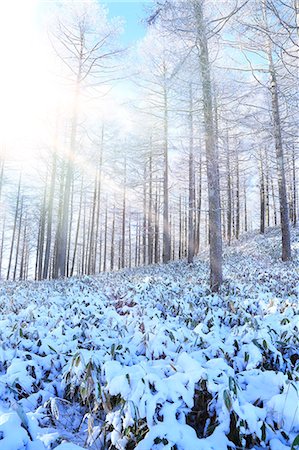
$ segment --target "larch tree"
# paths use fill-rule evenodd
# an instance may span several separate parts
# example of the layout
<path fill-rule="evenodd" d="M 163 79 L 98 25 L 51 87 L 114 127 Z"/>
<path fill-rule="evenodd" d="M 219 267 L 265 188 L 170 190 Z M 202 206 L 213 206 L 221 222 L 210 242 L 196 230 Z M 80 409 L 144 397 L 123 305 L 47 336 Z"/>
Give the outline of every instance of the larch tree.
<path fill-rule="evenodd" d="M 54 272 L 63 278 L 66 274 L 67 260 L 68 238 L 70 211 L 71 190 L 76 153 L 80 106 L 80 98 L 89 87 L 94 87 L 111 79 L 115 70 L 115 58 L 121 51 L 115 44 L 115 38 L 119 32 L 120 24 L 109 22 L 105 8 L 92 1 L 87 3 L 78 3 L 64 4 L 62 10 L 58 11 L 56 30 L 52 33 L 51 40 L 55 51 L 66 71 L 66 75 L 73 86 L 73 104 L 71 113 L 69 147 L 66 157 L 66 170 L 63 191 L 61 222 L 57 236 L 57 250 L 56 263 L 57 267 Z"/>
<path fill-rule="evenodd" d="M 250 19 L 239 18 L 241 25 L 246 27 L 247 32 L 242 38 L 243 53 L 253 77 L 258 83 L 264 87 L 265 97 L 269 99 L 269 111 L 271 123 L 270 133 L 274 145 L 276 165 L 282 244 L 282 260 L 287 261 L 291 259 L 291 243 L 287 183 L 285 153 L 286 149 L 284 125 L 281 116 L 281 107 L 284 100 L 283 85 L 285 76 L 291 69 L 284 64 L 285 53 L 289 51 L 286 42 L 293 48 L 293 32 L 289 24 L 282 26 L 280 12 L 284 4 L 279 0 L 275 3 L 271 0 L 257 0 L 250 6 L 249 15 Z M 261 196 L 261 204 L 265 211 L 261 215 L 262 221 L 266 221 L 267 209 L 268 195 L 267 191 L 268 187 L 266 170 L 266 161 L 261 161 L 261 185 L 263 189 Z M 292 22 L 295 27 L 295 14 Z M 259 64 L 255 61 L 258 54 Z M 265 228 L 262 224 L 261 229 Z"/>
<path fill-rule="evenodd" d="M 169 50 L 170 41 L 163 35 L 162 30 L 156 27 L 149 32 L 140 49 L 140 58 L 142 62 L 142 66 L 138 78 L 138 83 L 144 94 L 144 98 L 140 107 L 146 115 L 151 116 L 153 122 L 161 131 L 160 135 L 162 163 L 162 176 L 163 208 L 162 215 L 163 219 L 162 230 L 162 259 L 165 264 L 171 259 L 171 235 L 169 211 L 169 146 L 170 148 L 169 135 L 170 108 L 173 78 L 176 72 L 173 56 L 174 52 Z"/>
<path fill-rule="evenodd" d="M 262 7 L 264 23 L 266 34 L 266 40 L 267 54 L 269 66 L 270 84 L 270 89 L 272 101 L 272 109 L 273 131 L 275 143 L 278 181 L 281 226 L 282 244 L 282 260 L 286 261 L 291 259 L 291 243 L 289 217 L 287 191 L 286 182 L 284 149 L 283 145 L 282 136 L 279 101 L 277 75 L 273 55 L 272 41 L 269 34 L 268 14 L 266 0 L 262 0 Z"/>
<path fill-rule="evenodd" d="M 161 6 L 159 1 L 159 7 L 149 19 L 150 23 L 161 18 L 167 30 L 176 35 L 183 36 L 187 44 L 186 51 L 197 51 L 199 60 L 204 119 L 208 188 L 209 218 L 210 265 L 210 284 L 212 291 L 218 291 L 223 279 L 222 270 L 222 243 L 220 189 L 219 176 L 218 160 L 215 131 L 215 127 L 213 105 L 213 93 L 211 73 L 211 66 L 209 54 L 207 22 L 204 15 L 204 0 L 193 0 L 189 2 L 175 1 L 167 1 Z"/>

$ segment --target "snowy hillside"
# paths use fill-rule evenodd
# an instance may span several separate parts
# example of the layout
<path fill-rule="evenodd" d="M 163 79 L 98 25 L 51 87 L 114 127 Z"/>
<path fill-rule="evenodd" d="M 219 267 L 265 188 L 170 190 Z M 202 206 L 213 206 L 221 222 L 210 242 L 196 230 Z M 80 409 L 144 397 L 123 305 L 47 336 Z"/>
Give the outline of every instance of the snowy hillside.
<path fill-rule="evenodd" d="M 208 288 L 208 264 L 203 258 L 190 267 L 184 262 L 146 268 L 64 281 L 42 282 L 2 283 L 0 290 L 1 313 L 0 382 L 0 450 L 73 450 L 82 448 L 101 449 L 225 450 L 229 448 L 267 448 L 273 450 L 298 449 L 299 421 L 299 316 L 298 312 L 299 284 L 299 235 L 293 236 L 294 262 L 282 264 L 279 260 L 280 244 L 278 231 L 272 229 L 265 237 L 254 235 L 242 238 L 239 244 L 225 249 L 225 282 L 220 295 L 210 294 Z"/>

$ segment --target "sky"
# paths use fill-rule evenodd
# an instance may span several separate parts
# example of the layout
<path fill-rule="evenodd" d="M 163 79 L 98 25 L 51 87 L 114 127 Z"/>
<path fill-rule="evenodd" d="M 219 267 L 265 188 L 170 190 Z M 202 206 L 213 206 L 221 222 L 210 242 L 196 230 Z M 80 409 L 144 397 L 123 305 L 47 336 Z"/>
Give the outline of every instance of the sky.
<path fill-rule="evenodd" d="M 131 44 L 143 37 L 145 35 L 146 27 L 143 21 L 146 16 L 146 11 L 151 5 L 153 3 L 152 0 L 141 1 L 137 0 L 126 1 L 106 0 L 104 3 L 108 6 L 110 18 L 111 17 L 119 16 L 125 19 L 124 32 L 122 37 L 122 41 L 127 45 Z"/>

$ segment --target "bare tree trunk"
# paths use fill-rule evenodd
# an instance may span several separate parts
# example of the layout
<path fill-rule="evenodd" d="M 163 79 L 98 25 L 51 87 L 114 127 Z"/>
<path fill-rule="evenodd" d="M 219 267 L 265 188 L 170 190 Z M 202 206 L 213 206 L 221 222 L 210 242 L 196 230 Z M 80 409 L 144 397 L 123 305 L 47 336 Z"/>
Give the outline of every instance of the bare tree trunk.
<path fill-rule="evenodd" d="M 222 210 L 222 237 L 224 241 L 226 238 L 226 222 L 227 210 L 225 198 L 225 193 L 223 193 L 221 198 Z"/>
<path fill-rule="evenodd" d="M 139 267 L 141 263 L 141 220 L 139 218 L 139 214 L 138 217 L 138 224 L 137 228 L 138 232 L 137 239 L 137 266 Z"/>
<path fill-rule="evenodd" d="M 210 239 L 209 226 L 209 222 L 208 217 L 209 219 L 209 214 L 210 213 L 206 212 L 205 219 L 205 235 L 206 245 L 208 246 L 210 243 Z"/>
<path fill-rule="evenodd" d="M 55 240 L 53 256 L 53 263 L 52 278 L 58 278 L 58 260 L 59 256 L 58 251 L 58 247 L 60 242 L 61 234 L 62 221 L 63 201 L 63 197 L 65 178 L 65 164 L 63 161 L 61 169 L 61 178 L 59 186 L 59 197 L 58 214 L 56 232 L 55 236 Z"/>
<path fill-rule="evenodd" d="M 99 251 L 97 247 L 96 248 L 96 252 L 99 252 L 98 269 L 98 273 L 102 272 L 101 271 L 102 265 L 102 253 L 103 241 L 102 234 L 103 236 L 102 224 L 102 220 L 100 224 L 99 222 L 99 229 L 97 232 L 97 245 L 99 240 Z M 95 271 L 96 273 L 96 270 Z"/>
<path fill-rule="evenodd" d="M 199 170 L 198 192 L 197 205 L 197 217 L 196 238 L 196 254 L 198 254 L 200 249 L 201 231 L 201 214 L 202 194 L 202 154 L 200 150 Z"/>
<path fill-rule="evenodd" d="M 146 213 L 147 203 L 147 179 L 146 160 L 144 163 L 144 172 L 143 193 L 143 220 L 142 235 L 143 261 L 143 265 L 146 265 L 146 254 L 147 244 L 146 240 L 147 230 L 146 231 L 147 225 L 147 217 Z"/>
<path fill-rule="evenodd" d="M 4 217 L 3 221 L 2 232 L 1 239 L 0 256 L 0 281 L 2 278 L 2 270 L 3 254 L 4 246 L 5 230 L 5 226 L 6 218 Z"/>
<path fill-rule="evenodd" d="M 226 141 L 226 167 L 227 189 L 227 235 L 228 245 L 232 244 L 231 243 L 232 233 L 232 200 L 231 171 L 230 152 L 229 139 L 228 134 L 227 132 Z"/>
<path fill-rule="evenodd" d="M 190 83 L 189 88 L 189 188 L 188 211 L 188 252 L 187 259 L 189 264 L 193 263 L 195 248 L 195 241 L 194 222 L 195 200 L 195 186 L 194 163 L 194 153 L 193 120 L 193 96 L 192 83 Z"/>
<path fill-rule="evenodd" d="M 160 194 L 157 183 L 157 179 L 156 181 L 156 185 L 155 202 L 155 218 L 154 233 L 155 237 L 154 252 L 154 260 L 156 264 L 160 261 L 159 252 L 159 233 L 160 235 L 159 226 L 159 208 L 160 198 Z"/>
<path fill-rule="evenodd" d="M 197 34 L 199 49 L 199 58 L 201 73 L 204 111 L 205 134 L 207 166 L 209 212 L 210 256 L 210 286 L 212 291 L 218 291 L 223 279 L 222 270 L 222 246 L 221 223 L 220 189 L 219 180 L 218 158 L 215 139 L 215 130 L 213 116 L 213 103 L 209 56 L 207 39 L 203 15 L 202 4 L 202 0 L 193 0 L 195 16 L 197 23 Z"/>
<path fill-rule="evenodd" d="M 107 198 L 106 200 L 105 215 L 104 234 L 104 244 L 103 263 L 103 271 L 106 272 L 107 256 L 107 241 L 108 223 L 108 207 Z"/>
<path fill-rule="evenodd" d="M 126 241 L 125 237 L 126 231 L 126 194 L 127 174 L 127 160 L 125 155 L 124 166 L 124 178 L 123 197 L 123 201 L 122 222 L 122 227 L 121 248 L 121 268 L 125 268 L 125 245 Z"/>
<path fill-rule="evenodd" d="M 129 246 L 128 253 L 128 265 L 129 269 L 131 269 L 132 263 L 132 241 L 131 224 L 131 212 L 129 215 L 128 233 L 128 248 Z"/>
<path fill-rule="evenodd" d="M 272 109 L 274 125 L 275 144 L 278 176 L 279 199 L 281 224 L 282 240 L 282 260 L 287 261 L 291 259 L 291 243 L 289 221 L 288 207 L 284 161 L 284 155 L 281 134 L 280 116 L 279 112 L 278 95 L 276 79 L 276 75 L 272 64 L 272 70 L 270 67 L 271 76 L 272 80 L 271 84 L 272 102 Z"/>
<path fill-rule="evenodd" d="M 96 219 L 97 203 L 97 199 L 98 193 L 97 195 L 98 185 L 98 170 L 96 173 L 94 184 L 94 188 L 92 205 L 91 220 L 90 228 L 89 243 L 89 252 L 88 256 L 87 273 L 90 274 L 94 274 L 95 246 L 96 241 L 95 236 L 95 225 Z"/>
<path fill-rule="evenodd" d="M 176 227 L 175 220 L 175 216 L 174 214 L 172 221 L 172 233 L 171 231 L 172 237 L 172 247 L 171 245 L 172 251 L 172 260 L 175 260 L 176 250 Z"/>
<path fill-rule="evenodd" d="M 277 226 L 277 213 L 276 206 L 275 193 L 273 177 L 271 179 L 271 187 L 272 195 L 273 209 L 274 221 L 274 225 Z"/>
<path fill-rule="evenodd" d="M 187 257 L 188 255 L 188 206 L 187 199 L 185 199 L 184 206 L 184 257 Z"/>
<path fill-rule="evenodd" d="M 111 242 L 110 261 L 110 270 L 113 271 L 114 267 L 114 263 L 115 247 L 115 243 L 114 245 L 115 239 L 115 206 L 114 204 L 113 212 L 112 225 L 111 238 Z"/>
<path fill-rule="evenodd" d="M 16 247 L 15 263 L 14 268 L 13 277 L 13 281 L 17 280 L 16 279 L 17 269 L 19 256 L 20 248 L 20 243 L 22 227 L 23 215 L 23 203 L 24 199 L 22 195 L 21 200 L 20 211 L 19 215 L 18 232 Z"/>
<path fill-rule="evenodd" d="M 183 255 L 183 223 L 182 204 L 182 196 L 180 193 L 179 206 L 179 259 L 182 259 Z"/>
<path fill-rule="evenodd" d="M 163 252 L 162 256 L 163 260 L 163 263 L 167 263 L 170 259 L 171 255 L 170 240 L 169 213 L 169 185 L 168 174 L 169 170 L 168 163 L 168 98 L 166 88 L 164 85 L 164 151 L 163 158 L 164 156 L 163 165 Z"/>
<path fill-rule="evenodd" d="M 83 215 L 83 226 L 82 233 L 83 237 L 82 242 L 81 261 L 81 274 L 83 275 L 85 272 L 85 263 L 86 245 L 86 208 L 87 210 L 86 201 L 86 193 L 84 196 Z"/>
<path fill-rule="evenodd" d="M 244 178 L 244 186 L 243 190 L 244 194 L 244 231 L 247 232 L 248 230 L 248 220 L 247 203 L 247 192 L 246 185 L 246 181 Z"/>
<path fill-rule="evenodd" d="M 148 225 L 147 223 L 148 229 L 148 263 L 151 264 L 153 263 L 153 243 L 154 239 L 153 232 L 153 182 L 153 175 L 152 170 L 153 172 L 152 163 L 152 142 L 150 142 L 150 146 L 149 167 L 149 189 L 148 210 Z"/>
<path fill-rule="evenodd" d="M 135 259 L 134 264 L 136 268 L 138 265 L 138 228 L 139 226 L 138 217 L 137 215 L 136 224 L 135 231 L 136 229 L 135 236 Z"/>
<path fill-rule="evenodd" d="M 19 211 L 20 195 L 21 181 L 21 177 L 22 175 L 20 174 L 18 187 L 17 198 L 15 214 L 14 221 L 13 232 L 11 242 L 10 252 L 8 266 L 7 275 L 6 279 L 9 280 L 11 269 L 13 253 L 14 249 L 14 245 L 16 230 L 17 223 Z"/>
<path fill-rule="evenodd" d="M 121 268 L 121 260 L 122 246 L 122 242 L 121 237 L 119 237 L 118 242 L 118 265 L 117 267 L 119 271 Z"/>
<path fill-rule="evenodd" d="M 45 185 L 44 190 L 43 201 L 41 206 L 40 217 L 40 222 L 39 237 L 38 241 L 37 258 L 38 262 L 37 263 L 37 279 L 41 281 L 43 274 L 43 263 L 44 255 L 45 241 L 46 219 L 46 210 L 47 188 L 47 179 Z"/>
<path fill-rule="evenodd" d="M 239 165 L 238 151 L 237 144 L 235 149 L 236 169 L 236 239 L 239 239 L 240 231 L 240 184 Z"/>
<path fill-rule="evenodd" d="M 26 255 L 27 237 L 27 217 L 25 217 L 25 225 L 23 235 L 23 241 L 21 257 L 20 270 L 19 274 L 19 278 L 20 280 L 24 280 L 26 277 L 25 269 L 26 265 Z"/>
<path fill-rule="evenodd" d="M 263 234 L 265 233 L 265 197 L 264 178 L 264 170 L 262 158 L 261 154 L 260 161 L 260 233 Z"/>
<path fill-rule="evenodd" d="M 293 189 L 293 226 L 295 227 L 297 223 L 297 191 L 296 186 L 297 188 L 296 169 L 296 163 L 295 152 L 295 148 L 293 145 L 292 154 L 292 181 L 293 181 L 292 185 Z"/>
<path fill-rule="evenodd" d="M 92 223 L 92 209 L 89 209 L 88 220 L 87 234 L 86 241 L 86 252 L 84 266 L 84 274 L 89 274 L 88 271 L 88 265 L 90 250 L 90 235 L 92 231 L 91 229 Z"/>
<path fill-rule="evenodd" d="M 67 248 L 66 263 L 66 276 L 69 277 L 70 273 L 71 256 L 72 236 L 73 221 L 74 209 L 74 179 L 72 176 L 71 187 L 70 203 L 69 210 L 69 215 L 68 236 Z"/>
<path fill-rule="evenodd" d="M 268 151 L 269 150 L 265 149 L 265 209 L 266 221 L 267 227 L 270 227 L 270 197 L 269 188 L 270 190 L 269 183 L 269 164 Z"/>
<path fill-rule="evenodd" d="M 272 53 L 272 43 L 268 34 L 267 39 L 267 52 L 269 65 L 270 81 L 270 88 L 272 100 L 273 131 L 275 143 L 276 157 L 278 180 L 279 200 L 281 225 L 282 245 L 282 260 L 287 261 L 291 259 L 291 243 L 290 230 L 288 205 L 285 172 L 284 153 L 281 132 L 281 125 L 279 105 L 277 79 Z M 265 24 L 268 30 L 269 30 L 267 18 L 267 8 L 264 0 L 262 2 Z"/>
<path fill-rule="evenodd" d="M 62 214 L 60 234 L 58 237 L 57 256 L 57 276 L 64 277 L 66 276 L 66 265 L 68 242 L 68 234 L 69 220 L 70 206 L 71 190 L 74 166 L 73 157 L 75 153 L 77 135 L 78 117 L 78 111 L 79 93 L 80 89 L 79 82 L 81 78 L 81 70 L 79 66 L 79 72 L 77 76 L 74 101 L 72 120 L 71 128 L 70 147 L 67 163 L 65 184 L 64 189 L 62 209 Z"/>
<path fill-rule="evenodd" d="M 47 209 L 47 219 L 46 240 L 46 244 L 44 258 L 43 274 L 42 278 L 47 280 L 49 273 L 50 253 L 51 247 L 52 233 L 53 211 L 54 194 L 55 190 L 56 171 L 57 163 L 56 144 L 55 144 L 53 156 L 51 176 L 50 187 Z"/>
<path fill-rule="evenodd" d="M 81 185 L 80 195 L 79 208 L 77 223 L 76 232 L 75 238 L 73 255 L 72 260 L 70 275 L 72 277 L 74 274 L 75 265 L 77 252 L 78 246 L 79 234 L 80 230 L 81 214 L 82 209 L 83 191 L 83 178 L 82 176 Z"/>
<path fill-rule="evenodd" d="M 94 250 L 94 266 L 93 270 L 95 274 L 97 264 L 97 255 L 98 241 L 99 233 L 100 213 L 101 209 L 102 179 L 103 160 L 104 146 L 104 125 L 102 126 L 101 137 L 100 151 L 99 160 L 98 179 L 97 200 L 96 223 L 95 239 Z M 101 270 L 101 264 L 99 264 L 99 273 Z M 100 246 L 102 241 L 100 239 Z M 101 255 L 102 254 L 100 250 L 100 257 Z"/>
<path fill-rule="evenodd" d="M 29 263 L 30 253 L 29 246 L 27 238 L 25 244 L 26 245 L 25 252 L 25 256 L 24 273 L 24 279 L 26 280 L 28 279 L 29 267 Z"/>

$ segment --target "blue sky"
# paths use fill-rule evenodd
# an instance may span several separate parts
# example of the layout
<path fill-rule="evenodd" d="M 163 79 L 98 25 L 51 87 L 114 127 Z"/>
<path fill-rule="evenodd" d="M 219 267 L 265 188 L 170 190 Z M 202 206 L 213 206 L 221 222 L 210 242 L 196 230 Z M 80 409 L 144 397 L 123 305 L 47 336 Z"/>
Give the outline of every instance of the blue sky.
<path fill-rule="evenodd" d="M 151 6 L 152 0 L 147 0 L 143 1 L 139 0 L 106 0 L 102 2 L 108 6 L 110 18 L 111 17 L 119 16 L 125 19 L 124 32 L 122 38 L 123 42 L 127 45 L 131 44 L 135 41 L 143 37 L 146 31 L 145 24 L 141 22 L 146 16 L 145 10 Z"/>

